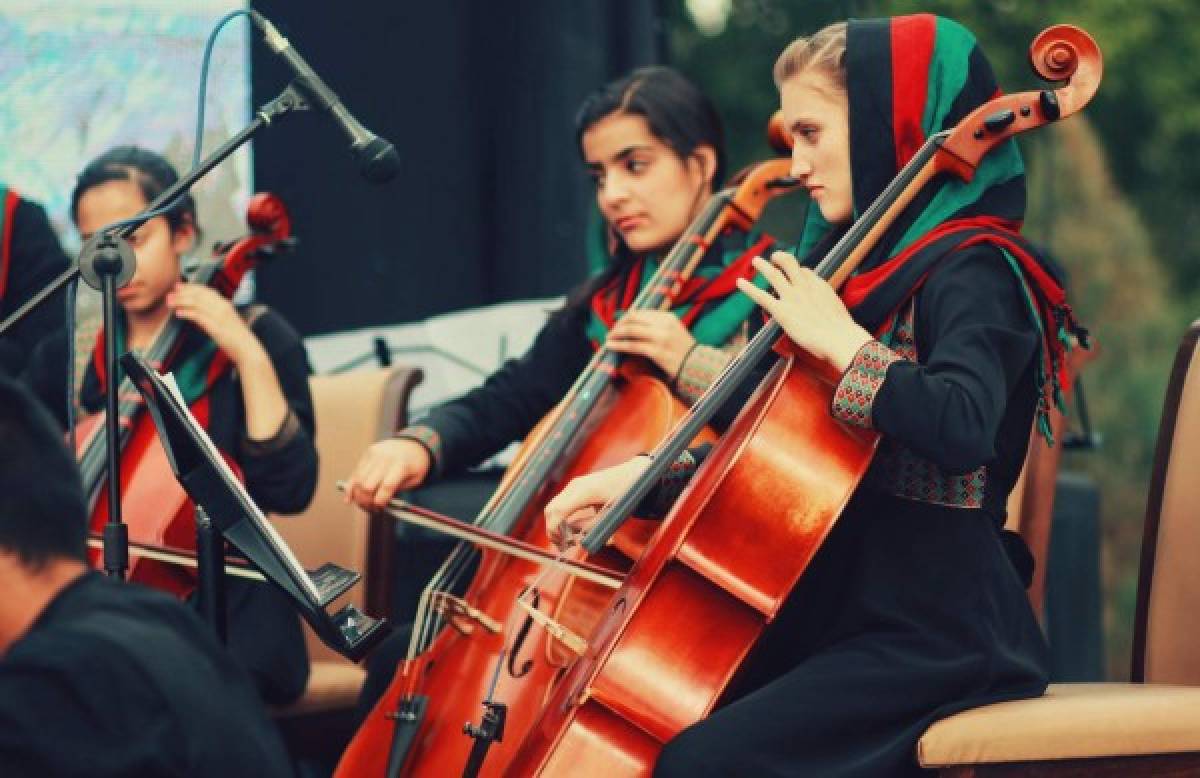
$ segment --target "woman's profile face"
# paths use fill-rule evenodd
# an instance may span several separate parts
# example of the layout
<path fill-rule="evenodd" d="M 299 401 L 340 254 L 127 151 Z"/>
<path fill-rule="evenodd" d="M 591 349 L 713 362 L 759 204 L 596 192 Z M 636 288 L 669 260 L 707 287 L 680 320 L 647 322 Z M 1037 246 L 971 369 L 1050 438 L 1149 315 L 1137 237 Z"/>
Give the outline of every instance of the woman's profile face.
<path fill-rule="evenodd" d="M 667 249 L 675 243 L 694 218 L 710 193 L 715 166 L 715 152 L 707 146 L 698 147 L 688 159 L 681 159 L 674 150 L 653 134 L 645 118 L 639 115 L 616 113 L 599 120 L 583 133 L 581 145 L 586 166 L 595 184 L 597 203 L 604 218 L 634 253 L 642 253 Z"/>
<path fill-rule="evenodd" d="M 191 246 L 194 230 L 187 224 L 173 233 L 165 217 L 159 216 L 145 223 L 128 238 L 136 256 L 136 271 L 128 284 L 117 291 L 118 301 L 129 314 L 144 315 L 152 313 L 165 303 L 165 296 L 180 278 L 180 255 Z M 88 189 L 79 198 L 75 216 L 80 235 L 85 240 L 108 224 L 135 216 L 148 205 L 139 186 L 133 180 L 121 179 L 104 182 Z"/>
<path fill-rule="evenodd" d="M 809 68 L 789 78 L 780 87 L 782 113 L 785 125 L 793 140 L 791 176 L 800 180 L 825 219 L 832 224 L 846 224 L 853 218 L 853 186 L 850 155 L 847 98 L 826 74 Z"/>

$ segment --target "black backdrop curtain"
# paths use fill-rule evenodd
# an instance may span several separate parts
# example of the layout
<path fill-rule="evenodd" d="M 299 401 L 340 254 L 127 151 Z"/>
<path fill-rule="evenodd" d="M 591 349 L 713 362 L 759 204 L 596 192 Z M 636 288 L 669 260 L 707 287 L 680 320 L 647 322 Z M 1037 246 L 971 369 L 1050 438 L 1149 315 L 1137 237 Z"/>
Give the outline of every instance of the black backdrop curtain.
<path fill-rule="evenodd" d="M 418 320 L 437 313 L 507 300 L 561 294 L 587 273 L 582 244 L 592 198 L 574 145 L 573 116 L 581 100 L 591 89 L 632 67 L 660 59 L 655 0 L 454 0 L 426 3 L 379 0 L 333 3 L 257 0 L 252 5 L 274 22 L 365 126 L 395 144 L 402 163 L 400 176 L 381 187 L 361 180 L 342 134 L 326 116 L 312 113 L 291 116 L 260 134 L 254 145 L 255 189 L 279 194 L 289 206 L 300 245 L 294 256 L 260 271 L 258 293 L 307 335 L 365 326 Z M 256 38 L 252 51 L 252 93 L 255 107 L 274 97 L 288 81 L 288 72 Z"/>

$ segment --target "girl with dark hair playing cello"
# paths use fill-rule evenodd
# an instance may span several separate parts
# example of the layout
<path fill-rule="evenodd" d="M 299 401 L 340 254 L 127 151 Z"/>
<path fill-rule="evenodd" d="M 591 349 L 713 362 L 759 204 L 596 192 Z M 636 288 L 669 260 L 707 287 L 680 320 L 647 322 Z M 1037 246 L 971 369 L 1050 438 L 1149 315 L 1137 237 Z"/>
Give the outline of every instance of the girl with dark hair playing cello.
<path fill-rule="evenodd" d="M 580 154 L 595 185 L 596 202 L 609 230 L 611 262 L 604 272 L 572 292 L 564 309 L 550 317 L 526 355 L 505 364 L 479 388 L 438 408 L 391 439 L 375 443 L 365 453 L 348 481 L 347 496 L 366 509 L 385 506 L 398 490 L 414 488 L 432 478 L 477 464 L 515 440 L 521 440 L 562 400 L 599 347 L 644 360 L 687 406 L 703 392 L 745 340 L 755 304 L 736 289 L 735 280 L 754 277 L 751 259 L 771 245 L 771 238 L 730 228 L 714 240 L 669 310 L 628 309 L 649 284 L 668 251 L 676 244 L 723 181 L 725 173 L 724 135 L 719 118 L 709 99 L 678 73 L 665 67 L 644 67 L 603 87 L 586 99 L 575 121 Z M 405 630 L 374 652 L 361 706 L 365 714 L 383 690 L 408 642 Z"/>
<path fill-rule="evenodd" d="M 741 673 L 725 704 L 669 740 L 657 760 L 656 776 L 882 776 L 919 774 L 913 747 L 930 722 L 951 712 L 999 700 L 1039 695 L 1047 682 L 1047 657 L 1043 637 L 1000 538 L 1006 498 L 1022 466 L 1032 425 L 1053 401 L 1066 331 L 1075 327 L 1051 269 L 1018 235 L 1026 195 L 1022 164 L 1015 143 L 1009 139 L 986 156 L 969 183 L 950 178 L 925 188 L 868 253 L 840 293 L 789 254 L 778 252 L 754 265 L 769 280 L 773 294 L 739 282 L 800 348 L 842 375 L 828 412 L 841 423 L 876 430 L 882 441 L 866 475 Z M 951 20 L 922 15 L 836 24 L 788 46 L 774 68 L 786 126 L 793 139 L 792 175 L 806 186 L 814 203 L 797 255 L 815 260 L 860 216 L 931 134 L 952 127 L 998 92 L 989 65 L 969 32 Z M 598 509 L 621 495 L 650 464 L 646 456 L 573 481 L 545 509 L 549 532 L 564 541 L 594 525 Z M 644 505 L 670 506 L 709 450 L 701 447 L 683 454 Z"/>
<path fill-rule="evenodd" d="M 316 485 L 317 463 L 306 351 L 299 336 L 279 314 L 260 305 L 239 309 L 213 288 L 181 280 L 183 256 L 193 248 L 199 234 L 195 205 L 189 194 L 165 214 L 149 220 L 129 238 L 138 262 L 132 281 L 117 292 L 119 306 L 118 351 L 149 350 L 173 319 L 195 325 L 182 333 L 179 356 L 168 367 L 218 448 L 236 461 L 252 497 L 266 511 L 295 514 L 308 504 Z M 267 584 L 231 578 L 226 581 L 229 649 L 251 676 L 265 702 L 287 704 L 302 695 L 308 678 L 308 658 L 298 617 L 282 593 Z M 71 199 L 71 217 L 84 240 L 107 225 L 136 215 L 179 178 L 175 170 L 163 156 L 136 146 L 114 147 L 90 162 L 79 175 Z M 59 397 L 48 405 L 57 411 L 65 406 L 65 338 L 56 335 L 40 343 L 28 375 L 41 397 Z M 95 357 L 84 376 L 79 398 L 83 409 L 94 412 L 104 410 L 103 358 Z M 166 511 L 165 506 L 133 505 L 128 495 L 121 501 L 125 510 Z M 161 477 L 175 480 L 169 469 Z"/>
<path fill-rule="evenodd" d="M 744 323 L 755 305 L 733 288 L 734 278 L 752 276 L 750 241 L 746 234 L 728 234 L 705 257 L 692 284 L 671 312 L 642 310 L 620 315 L 650 278 L 663 254 L 673 246 L 725 176 L 724 134 L 717 114 L 708 98 L 678 73 L 665 67 L 645 67 L 607 85 L 586 99 L 576 119 L 578 148 L 596 188 L 597 205 L 607 225 L 611 255 L 607 270 L 571 293 L 567 306 L 549 320 L 526 355 L 503 366 L 480 388 L 434 410 L 425 419 L 367 450 L 348 482 L 348 496 L 365 508 L 382 508 L 397 491 L 414 488 L 432 477 L 478 464 L 513 441 L 519 440 L 561 399 L 600 342 L 615 351 L 648 359 L 684 401 L 695 400 L 730 358 L 723 350 L 745 341 Z"/>

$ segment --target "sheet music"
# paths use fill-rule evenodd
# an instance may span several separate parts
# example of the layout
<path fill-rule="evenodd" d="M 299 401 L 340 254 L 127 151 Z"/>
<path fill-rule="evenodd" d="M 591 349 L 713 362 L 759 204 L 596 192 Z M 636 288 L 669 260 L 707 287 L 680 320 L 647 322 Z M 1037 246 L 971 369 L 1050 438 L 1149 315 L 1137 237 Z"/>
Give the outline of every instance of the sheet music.
<path fill-rule="evenodd" d="M 262 513 L 253 500 L 247 496 L 246 502 L 252 509 L 251 518 L 279 553 L 293 569 L 300 572 L 300 583 L 315 603 L 320 601 L 320 593 L 299 561 L 273 525 Z M 217 462 L 220 471 L 227 480 L 245 494 L 242 483 L 229 467 L 224 457 L 218 450 L 193 415 L 178 386 L 173 373 L 160 376 L 168 390 L 183 411 L 191 426 L 200 433 L 198 437 L 213 461 Z"/>

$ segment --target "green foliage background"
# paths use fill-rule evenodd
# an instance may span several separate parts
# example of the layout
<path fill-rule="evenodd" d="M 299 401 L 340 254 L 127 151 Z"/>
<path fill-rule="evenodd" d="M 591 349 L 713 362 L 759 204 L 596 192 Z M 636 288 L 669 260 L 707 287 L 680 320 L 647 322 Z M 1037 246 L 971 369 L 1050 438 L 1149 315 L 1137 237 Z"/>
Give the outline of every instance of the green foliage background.
<path fill-rule="evenodd" d="M 1026 234 L 1047 247 L 1069 270 L 1074 304 L 1100 346 L 1084 374 L 1089 409 L 1105 443 L 1096 452 L 1067 454 L 1062 467 L 1089 472 L 1101 489 L 1106 652 L 1110 678 L 1128 677 L 1131 628 L 1146 490 L 1170 361 L 1185 326 L 1200 313 L 1200 153 L 1200 68 L 1190 66 L 1200 46 L 1200 5 L 1188 0 L 1143 0 L 1137 4 L 1103 0 L 936 0 L 733 0 L 727 24 L 719 34 L 701 33 L 681 0 L 665 2 L 669 59 L 714 97 L 727 123 L 732 169 L 769 155 L 763 138 L 765 122 L 779 101 L 770 75 L 774 59 L 789 41 L 839 19 L 929 11 L 959 20 L 976 33 L 1006 91 L 1020 91 L 1041 86 L 1027 66 L 1028 45 L 1038 31 L 1053 23 L 1075 23 L 1093 34 L 1105 57 L 1105 72 L 1100 91 L 1082 116 L 1021 139 L 1030 169 L 1030 205 Z M 786 238 L 799 222 L 802 209 L 791 204 L 773 209 L 770 228 Z"/>

